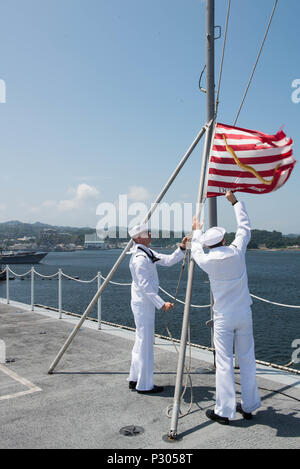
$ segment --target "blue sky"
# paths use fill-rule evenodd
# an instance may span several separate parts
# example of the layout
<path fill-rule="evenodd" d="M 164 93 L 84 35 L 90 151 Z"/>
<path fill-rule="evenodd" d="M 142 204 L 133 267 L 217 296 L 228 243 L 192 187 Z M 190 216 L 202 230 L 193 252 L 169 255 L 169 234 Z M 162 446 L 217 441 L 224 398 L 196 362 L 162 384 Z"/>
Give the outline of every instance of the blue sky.
<path fill-rule="evenodd" d="M 205 2 L 198 0 L 84 0 L 11 0 L 1 4 L 0 50 L 0 79 L 6 82 L 6 103 L 0 103 L 1 153 L 1 182 L 0 221 L 18 219 L 23 221 L 78 226 L 97 226 L 96 206 L 102 202 L 115 202 L 120 194 L 130 194 L 130 200 L 151 203 L 204 123 L 206 110 L 205 97 L 198 89 L 198 80 L 205 61 Z M 294 156 L 298 160 L 300 103 L 292 103 L 292 80 L 300 79 L 299 40 L 298 36 L 300 5 L 299 0 L 280 0 L 262 56 L 246 101 L 238 122 L 239 126 L 274 134 L 283 124 L 286 133 L 294 139 Z M 259 48 L 273 5 L 273 0 L 232 0 L 231 12 L 218 120 L 228 124 L 233 122 Z M 246 202 L 253 228 L 300 233 L 300 218 L 298 214 L 300 176 L 298 163 L 286 185 L 278 191 L 267 195 L 239 194 L 239 198 Z M 196 149 L 166 198 L 167 202 L 195 202 L 199 180 L 203 144 Z M 231 231 L 235 227 L 231 208 L 223 197 L 218 199 L 218 223 Z M 216 0 L 216 23 L 224 28 L 227 5 L 226 0 Z M 219 68 L 222 40 L 216 42 L 216 80 Z"/>

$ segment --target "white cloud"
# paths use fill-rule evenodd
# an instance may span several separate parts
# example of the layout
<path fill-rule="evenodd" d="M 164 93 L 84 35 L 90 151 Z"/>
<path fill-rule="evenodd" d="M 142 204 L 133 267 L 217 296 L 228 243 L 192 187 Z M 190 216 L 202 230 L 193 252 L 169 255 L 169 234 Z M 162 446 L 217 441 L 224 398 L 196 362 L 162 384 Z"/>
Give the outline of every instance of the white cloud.
<path fill-rule="evenodd" d="M 0 202 L 0 211 L 5 211 L 7 207 L 6 208 L 6 204 Z"/>
<path fill-rule="evenodd" d="M 46 208 L 51 207 L 49 208 L 53 207 L 56 207 L 57 203 L 55 200 L 48 200 L 44 201 L 41 205 L 41 206 Z"/>
<path fill-rule="evenodd" d="M 57 209 L 60 211 L 65 211 L 76 210 L 81 208 L 90 200 L 96 200 L 99 195 L 99 191 L 93 186 L 83 183 L 78 185 L 74 192 L 73 197 L 69 199 L 61 200 L 57 203 Z"/>
<path fill-rule="evenodd" d="M 93 186 L 83 183 L 75 187 L 71 187 L 66 191 L 70 198 L 61 200 L 46 200 L 38 205 L 30 206 L 26 203 L 22 202 L 18 205 L 30 215 L 34 215 L 44 219 L 50 218 L 52 221 L 56 218 L 59 219 L 58 212 L 63 213 L 65 218 L 66 212 L 76 212 L 78 215 L 78 210 L 82 209 L 86 215 L 87 212 L 94 212 L 95 210 L 94 203 L 92 207 L 87 206 L 89 202 L 95 200 L 99 197 L 99 191 Z M 3 204 L 0 203 L 0 210 L 6 208 Z"/>
<path fill-rule="evenodd" d="M 147 189 L 141 186 L 130 186 L 129 189 L 128 195 L 127 195 L 129 200 L 138 201 L 145 201 L 151 198 L 151 195 Z"/>

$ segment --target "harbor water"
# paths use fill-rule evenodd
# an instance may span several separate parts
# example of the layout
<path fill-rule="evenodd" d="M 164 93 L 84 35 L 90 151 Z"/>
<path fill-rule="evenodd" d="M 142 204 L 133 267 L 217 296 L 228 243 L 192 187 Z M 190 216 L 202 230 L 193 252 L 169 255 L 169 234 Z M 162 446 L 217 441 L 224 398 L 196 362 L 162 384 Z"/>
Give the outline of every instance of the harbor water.
<path fill-rule="evenodd" d="M 274 302 L 290 305 L 300 305 L 299 283 L 300 277 L 300 251 L 278 251 L 250 250 L 246 256 L 250 293 Z M 252 304 L 256 358 L 262 360 L 283 365 L 291 361 L 296 338 L 300 340 L 300 310 L 277 306 L 254 299 Z M 35 269 L 40 273 L 46 275 L 54 274 L 60 267 L 66 275 L 84 280 L 91 280 L 100 271 L 105 277 L 121 253 L 119 249 L 89 251 L 89 250 L 70 252 L 50 252 Z M 109 285 L 104 292 L 102 298 L 102 319 L 114 323 L 135 327 L 130 307 L 130 287 L 126 286 Z M 63 310 L 81 314 L 85 309 L 97 290 L 97 281 L 85 284 L 62 278 Z M 191 342 L 210 347 L 210 329 L 204 324 L 210 317 L 209 308 L 201 309 L 191 308 L 190 320 Z M 35 276 L 35 290 L 34 303 L 58 308 L 58 284 L 57 277 L 50 280 Z M 166 323 L 174 337 L 180 339 L 183 310 L 183 305 L 176 303 L 174 310 L 166 313 L 159 310 L 156 315 L 156 332 L 166 336 Z M 193 286 L 192 305 L 209 305 L 209 283 L 206 275 L 196 266 Z M 169 268 L 158 267 L 160 286 L 171 294 L 175 293 L 181 267 L 181 262 Z M 17 278 L 10 282 L 10 299 L 30 304 L 30 275 L 23 279 Z M 122 283 L 129 283 L 131 279 L 128 265 L 130 256 L 128 254 L 112 280 Z M 187 278 L 187 268 L 186 266 L 177 298 L 184 301 Z M 29 270 L 31 265 L 10 265 L 13 271 L 20 274 Z M 5 282 L 0 282 L 0 297 L 6 298 L 6 289 Z M 160 296 L 166 301 L 173 301 L 160 291 Z M 300 369 L 299 363 L 292 367 Z M 96 316 L 96 307 L 92 315 Z"/>

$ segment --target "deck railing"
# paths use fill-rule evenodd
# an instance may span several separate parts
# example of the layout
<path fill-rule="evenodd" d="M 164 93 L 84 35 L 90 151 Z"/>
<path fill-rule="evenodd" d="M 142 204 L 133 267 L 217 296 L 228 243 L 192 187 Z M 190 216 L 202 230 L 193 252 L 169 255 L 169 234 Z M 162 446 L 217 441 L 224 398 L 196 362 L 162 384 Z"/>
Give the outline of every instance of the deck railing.
<path fill-rule="evenodd" d="M 58 308 L 50 308 L 57 311 L 59 320 L 63 318 L 63 298 L 62 279 L 65 278 L 83 284 L 90 284 L 97 281 L 97 289 L 101 288 L 101 281 L 107 279 L 99 272 L 91 280 L 81 280 L 77 277 L 72 277 L 64 273 L 60 267 L 57 272 L 51 275 L 45 275 L 35 270 L 33 266 L 26 272 L 22 274 L 15 273 L 7 264 L 5 268 L 0 274 L 6 274 L 6 301 L 8 305 L 10 302 L 10 291 L 9 287 L 10 281 L 9 273 L 19 278 L 30 277 L 31 282 L 30 291 L 30 303 L 31 311 L 34 311 L 35 303 L 35 276 L 45 279 L 51 279 L 57 277 L 58 279 Z M 300 310 L 300 306 L 294 305 L 283 304 L 259 297 L 250 293 L 253 298 L 277 306 L 296 309 Z M 100 296 L 97 303 L 97 317 L 98 329 L 101 330 L 102 318 L 102 311 L 101 296 Z M 160 286 L 159 288 L 162 292 L 177 302 L 184 305 L 184 301 L 176 298 Z M 257 360 L 258 364 L 259 363 L 284 369 L 292 364 L 293 361 L 286 365 L 282 366 Z M 130 287 L 132 283 L 123 283 L 112 281 L 108 282 L 113 285 Z M 203 305 L 195 305 L 191 304 L 191 308 L 209 308 L 211 304 Z M 300 370 L 292 370 L 298 373 L 300 373 Z"/>
<path fill-rule="evenodd" d="M 5 268 L 0 274 L 0 275 L 6 273 L 6 295 L 7 305 L 10 301 L 9 282 L 9 272 L 16 277 L 22 278 L 30 276 L 31 280 L 31 310 L 34 311 L 35 281 L 35 275 L 45 279 L 51 279 L 57 277 L 58 279 L 58 311 L 59 319 L 63 318 L 62 317 L 62 279 L 63 277 L 79 283 L 88 284 L 95 282 L 97 279 L 97 288 L 100 288 L 102 280 L 107 280 L 99 271 L 91 280 L 81 280 L 77 277 L 72 277 L 66 274 L 59 268 L 57 272 L 51 275 L 44 275 L 39 272 L 32 266 L 30 270 L 22 274 L 15 273 L 7 264 Z M 260 301 L 266 302 L 278 306 L 296 309 L 300 310 L 300 306 L 284 304 L 262 298 L 250 293 L 252 297 Z M 97 306 L 97 313 L 99 329 L 101 328 L 101 298 L 100 296 Z M 177 302 L 184 305 L 184 301 L 176 298 L 160 286 L 159 288 L 162 292 Z M 108 282 L 113 285 L 130 287 L 132 283 L 123 283 L 112 281 Z M 209 308 L 211 304 L 203 305 L 197 305 L 191 304 L 191 308 Z"/>

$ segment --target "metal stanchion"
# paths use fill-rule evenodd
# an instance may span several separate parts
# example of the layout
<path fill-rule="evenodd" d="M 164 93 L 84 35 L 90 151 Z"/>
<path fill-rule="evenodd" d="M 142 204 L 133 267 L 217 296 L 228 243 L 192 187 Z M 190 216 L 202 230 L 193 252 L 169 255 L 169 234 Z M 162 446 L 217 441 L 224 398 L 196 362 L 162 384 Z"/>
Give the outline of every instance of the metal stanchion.
<path fill-rule="evenodd" d="M 102 304 L 101 295 L 98 299 L 97 306 L 98 328 L 98 330 L 101 330 L 102 309 Z M 101 287 L 101 272 L 98 272 L 97 277 L 97 283 L 98 291 Z"/>
<path fill-rule="evenodd" d="M 62 271 L 61 267 L 58 271 L 58 305 L 59 319 L 62 319 Z"/>
<path fill-rule="evenodd" d="M 10 266 L 6 265 L 6 292 L 7 304 L 11 303 L 10 302 L 9 297 L 9 267 Z"/>
<path fill-rule="evenodd" d="M 34 267 L 31 267 L 31 311 L 34 311 Z"/>

